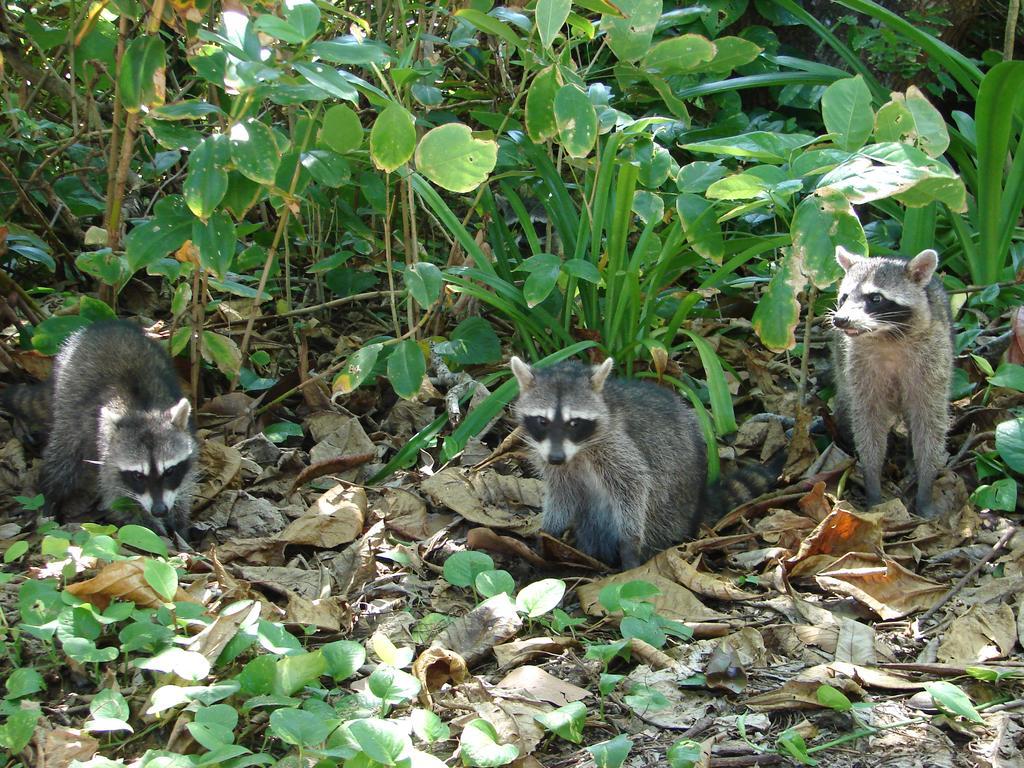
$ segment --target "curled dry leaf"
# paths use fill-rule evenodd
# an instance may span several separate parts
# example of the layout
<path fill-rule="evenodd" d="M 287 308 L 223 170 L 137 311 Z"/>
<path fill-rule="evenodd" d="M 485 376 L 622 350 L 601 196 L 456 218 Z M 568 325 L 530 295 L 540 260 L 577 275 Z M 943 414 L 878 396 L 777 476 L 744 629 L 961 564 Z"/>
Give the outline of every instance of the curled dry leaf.
<path fill-rule="evenodd" d="M 887 621 L 930 608 L 948 588 L 917 575 L 885 556 L 850 553 L 836 561 L 829 570 L 818 575 L 815 580 L 823 590 L 852 597 L 870 608 Z"/>
<path fill-rule="evenodd" d="M 237 561 L 256 566 L 276 566 L 283 565 L 285 561 L 284 551 L 287 544 L 276 537 L 257 537 L 228 542 L 214 547 L 211 551 L 211 556 L 214 551 L 222 564 Z"/>
<path fill-rule="evenodd" d="M 796 555 L 785 561 L 790 568 L 790 576 L 798 573 L 811 575 L 829 565 L 820 558 L 813 561 L 817 571 L 806 567 L 798 570 L 797 566 L 810 558 L 821 555 L 837 558 L 851 552 L 871 553 L 881 551 L 883 546 L 883 532 L 881 526 L 881 516 L 877 513 L 858 513 L 838 504 L 804 541 Z"/>
<path fill-rule="evenodd" d="M 241 602 L 230 605 L 198 634 L 193 637 L 185 647 L 190 651 L 198 652 L 213 664 L 230 640 L 234 638 L 240 629 L 250 626 L 258 620 L 261 612 L 261 605 L 254 601 L 249 603 Z"/>
<path fill-rule="evenodd" d="M 495 695 L 513 695 L 546 702 L 558 708 L 568 703 L 581 700 L 591 695 L 589 691 L 562 680 L 535 666 L 526 665 L 517 668 L 505 676 L 492 691 Z"/>
<path fill-rule="evenodd" d="M 425 541 L 454 522 L 457 518 L 453 515 L 446 513 L 429 513 L 426 504 L 418 495 L 402 489 L 386 488 L 383 491 L 383 515 L 387 528 L 405 539 L 415 541 Z"/>
<path fill-rule="evenodd" d="M 515 636 L 522 627 L 522 621 L 511 598 L 505 593 L 500 593 L 484 601 L 466 615 L 457 619 L 447 626 L 430 646 L 449 649 L 460 655 L 470 666 L 482 660 L 495 645 L 502 643 Z"/>
<path fill-rule="evenodd" d="M 807 710 L 824 708 L 818 701 L 817 690 L 822 685 L 829 685 L 841 691 L 849 698 L 856 701 L 866 697 L 866 690 L 851 678 L 832 669 L 827 665 L 820 665 L 806 670 L 777 689 L 745 700 L 746 705 L 756 710 L 764 711 Z"/>
<path fill-rule="evenodd" d="M 765 542 L 778 545 L 777 549 L 782 550 L 787 555 L 800 546 L 806 534 L 815 527 L 815 523 L 809 518 L 784 509 L 772 509 L 768 514 L 757 521 L 754 525 L 754 529 L 762 538 Z"/>
<path fill-rule="evenodd" d="M 760 596 L 743 590 L 736 587 L 731 583 L 708 573 L 699 571 L 690 563 L 680 557 L 677 549 L 670 549 L 658 556 L 664 558 L 674 576 L 676 581 L 696 593 L 719 600 L 730 601 L 749 600 Z"/>
<path fill-rule="evenodd" d="M 373 452 L 367 452 L 362 454 L 332 457 L 305 467 L 293 481 L 287 495 L 290 496 L 296 489 L 313 480 L 327 475 L 336 474 L 361 466 L 372 460 L 377 455 Z"/>
<path fill-rule="evenodd" d="M 542 484 L 540 480 L 500 474 L 490 468 L 477 472 L 465 468 L 449 467 L 424 480 L 420 487 L 433 504 L 449 508 L 471 522 L 488 527 L 512 530 L 521 534 L 533 534 L 539 530 L 539 515 L 535 512 L 540 508 L 542 496 Z"/>
<path fill-rule="evenodd" d="M 640 638 L 634 637 L 630 639 L 631 653 L 653 670 L 671 670 L 682 671 L 682 666 L 679 662 Z"/>
<path fill-rule="evenodd" d="M 726 690 L 738 694 L 746 689 L 748 682 L 746 673 L 736 652 L 721 645 L 714 650 L 704 670 L 708 687 L 712 689 Z"/>
<path fill-rule="evenodd" d="M 385 548 L 384 536 L 385 532 L 384 522 L 377 522 L 368 529 L 359 540 L 347 547 L 331 560 L 330 566 L 338 595 L 346 598 L 352 595 L 377 576 L 378 566 L 375 554 Z"/>
<path fill-rule="evenodd" d="M 69 765 L 76 760 L 85 763 L 91 760 L 99 750 L 100 744 L 92 735 L 79 729 L 63 727 L 48 728 L 44 717 L 37 726 L 29 748 L 34 752 L 33 759 L 27 764 L 40 768 L 56 768 Z"/>
<path fill-rule="evenodd" d="M 278 535 L 285 543 L 332 549 L 354 541 L 361 532 L 365 523 L 367 504 L 365 491 L 360 487 L 354 487 L 339 483 L 321 495 L 313 506 Z"/>
<path fill-rule="evenodd" d="M 570 648 L 579 647 L 579 642 L 573 638 L 561 636 L 540 636 L 494 646 L 493 650 L 497 661 L 498 668 L 503 669 L 524 663 L 540 656 L 548 657 L 560 655 Z"/>
<path fill-rule="evenodd" d="M 875 644 L 876 633 L 873 627 L 843 616 L 840 620 L 840 630 L 836 642 L 835 655 L 836 661 L 862 665 L 874 665 L 877 661 L 877 654 Z"/>
<path fill-rule="evenodd" d="M 834 504 L 834 499 L 827 497 L 825 492 L 826 484 L 820 481 L 815 483 L 811 490 L 798 501 L 798 505 L 802 513 L 817 523 L 822 522 L 832 511 Z"/>
<path fill-rule="evenodd" d="M 488 528 L 473 528 L 467 532 L 467 548 L 475 550 L 481 550 L 497 554 L 520 558 L 529 563 L 538 567 L 544 567 L 549 565 L 549 561 L 539 555 L 522 540 L 511 536 L 502 536 Z"/>
<path fill-rule="evenodd" d="M 412 664 L 412 673 L 421 683 L 420 699 L 424 706 L 432 706 L 432 695 L 447 684 L 458 685 L 465 681 L 469 676 L 466 661 L 458 654 L 443 647 L 432 646 L 421 653 Z"/>
<path fill-rule="evenodd" d="M 203 471 L 202 480 L 198 487 L 193 508 L 193 513 L 203 508 L 212 502 L 220 492 L 231 485 L 238 474 L 241 467 L 242 460 L 240 452 L 235 448 L 207 440 L 201 443 L 199 464 Z"/>
<path fill-rule="evenodd" d="M 105 609 L 113 599 L 133 602 L 140 608 L 153 608 L 161 606 L 164 602 L 147 582 L 144 576 L 144 564 L 142 560 L 126 560 L 110 563 L 102 568 L 96 576 L 85 581 L 68 585 L 66 591 L 94 605 L 101 610 Z M 196 602 L 179 586 L 173 600 L 184 602 Z"/>
<path fill-rule="evenodd" d="M 608 566 L 600 561 L 580 551 L 569 544 L 542 531 L 538 537 L 539 548 L 541 553 L 539 558 L 543 564 L 556 563 L 567 566 L 579 566 L 597 571 L 608 571 Z"/>
<path fill-rule="evenodd" d="M 970 608 L 967 613 L 955 619 L 947 631 L 937 651 L 937 657 L 940 662 L 972 664 L 1007 657 L 1018 640 L 1018 632 L 1013 612 L 1009 605 L 1004 603 L 997 605 L 976 605 Z"/>

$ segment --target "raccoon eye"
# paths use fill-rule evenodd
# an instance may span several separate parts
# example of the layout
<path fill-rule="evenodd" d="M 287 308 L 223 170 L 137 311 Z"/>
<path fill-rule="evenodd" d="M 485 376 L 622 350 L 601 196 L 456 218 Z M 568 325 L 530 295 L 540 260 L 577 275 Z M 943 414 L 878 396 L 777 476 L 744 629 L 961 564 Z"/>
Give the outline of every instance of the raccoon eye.
<path fill-rule="evenodd" d="M 882 303 L 883 297 L 878 293 L 872 293 L 867 295 L 866 299 L 869 304 L 873 305 L 877 305 Z"/>
<path fill-rule="evenodd" d="M 541 416 L 535 417 L 536 421 L 535 422 L 538 426 L 542 427 L 546 427 L 550 424 L 550 420 L 547 417 Z"/>
<path fill-rule="evenodd" d="M 572 418 L 566 423 L 570 429 L 575 429 L 581 424 L 581 420 L 577 418 Z"/>

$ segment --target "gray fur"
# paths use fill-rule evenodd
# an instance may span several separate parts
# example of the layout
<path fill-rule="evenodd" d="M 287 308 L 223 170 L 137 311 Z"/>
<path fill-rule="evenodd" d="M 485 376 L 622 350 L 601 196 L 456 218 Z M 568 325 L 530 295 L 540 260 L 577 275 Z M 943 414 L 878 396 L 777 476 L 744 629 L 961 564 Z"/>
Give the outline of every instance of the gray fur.
<path fill-rule="evenodd" d="M 169 356 L 159 344 L 147 338 L 139 327 L 127 321 L 96 322 L 68 338 L 55 360 L 51 381 L 52 413 L 49 438 L 43 456 L 42 488 L 49 509 L 62 518 L 84 515 L 97 502 L 108 511 L 118 498 L 131 497 L 140 507 L 140 521 L 163 535 L 172 530 L 185 537 L 188 531 L 197 450 L 190 404 L 183 396 Z M 134 470 L 142 474 L 132 479 L 123 473 Z"/>
<path fill-rule="evenodd" d="M 841 302 L 833 314 L 833 358 L 836 375 L 835 413 L 841 428 L 852 436 L 863 468 L 868 505 L 881 502 L 881 473 L 891 429 L 902 418 L 909 429 L 918 482 L 916 505 L 918 515 L 933 517 L 932 486 L 946 459 L 946 439 L 950 421 L 949 398 L 954 356 L 952 320 L 948 297 L 934 271 L 938 260 L 934 251 L 928 249 L 912 259 L 858 257 L 838 248 L 835 256 L 846 273 L 838 289 Z M 871 314 L 871 293 L 876 293 L 900 306 L 897 312 Z"/>
<path fill-rule="evenodd" d="M 560 538 L 571 526 L 575 531 L 577 548 L 609 564 L 631 569 L 664 549 L 694 535 L 711 502 L 706 494 L 707 458 L 704 438 L 694 412 L 674 393 L 652 383 L 608 378 L 612 360 L 592 369 L 572 361 L 537 371 L 514 356 L 510 364 L 521 388 L 515 410 L 532 451 L 531 459 L 544 480 L 543 530 Z M 581 415 L 596 422 L 593 433 L 576 443 L 568 438 L 553 440 L 530 433 L 527 418 L 545 414 L 550 417 Z M 551 456 L 563 457 L 565 463 L 551 464 Z"/>

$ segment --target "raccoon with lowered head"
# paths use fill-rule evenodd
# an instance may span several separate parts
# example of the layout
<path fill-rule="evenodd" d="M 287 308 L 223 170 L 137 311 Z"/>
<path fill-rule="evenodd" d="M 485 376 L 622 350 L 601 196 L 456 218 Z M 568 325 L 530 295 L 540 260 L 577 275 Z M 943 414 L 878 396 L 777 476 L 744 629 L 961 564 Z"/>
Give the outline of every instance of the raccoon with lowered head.
<path fill-rule="evenodd" d="M 48 510 L 60 519 L 82 516 L 96 502 L 109 511 L 116 500 L 127 496 L 140 507 L 139 521 L 164 536 L 173 531 L 185 538 L 189 528 L 197 449 L 189 401 L 183 396 L 168 353 L 129 321 L 99 321 L 69 336 L 56 357 L 51 378 L 43 385 L 11 387 L 3 393 L 4 406 L 22 420 L 38 419 L 39 412 L 48 410 L 41 484 Z"/>
<path fill-rule="evenodd" d="M 521 390 L 515 409 L 532 451 L 532 460 L 544 479 L 543 530 L 559 538 L 572 526 L 578 549 L 606 563 L 627 569 L 640 565 L 656 553 L 694 536 L 702 522 L 714 522 L 725 510 L 726 488 L 707 489 L 708 464 L 705 441 L 695 413 L 674 393 L 653 383 L 608 378 L 613 364 L 612 358 L 591 369 L 571 360 L 538 371 L 514 356 L 509 363 Z M 732 484 L 744 486 L 734 495 L 752 497 L 766 489 L 771 478 L 737 475 Z"/>
<path fill-rule="evenodd" d="M 949 398 L 954 356 L 951 314 L 948 297 L 935 273 L 938 260 L 935 250 L 924 250 L 912 259 L 855 256 L 839 246 L 835 257 L 845 273 L 839 287 L 837 307 L 831 317 L 834 328 L 833 357 L 836 380 L 836 416 L 841 428 L 852 437 L 863 468 L 868 506 L 881 502 L 881 473 L 890 432 L 897 420 L 903 419 L 909 430 L 917 478 L 916 510 L 920 516 L 933 517 L 932 486 L 946 458 L 946 438 L 950 420 Z"/>

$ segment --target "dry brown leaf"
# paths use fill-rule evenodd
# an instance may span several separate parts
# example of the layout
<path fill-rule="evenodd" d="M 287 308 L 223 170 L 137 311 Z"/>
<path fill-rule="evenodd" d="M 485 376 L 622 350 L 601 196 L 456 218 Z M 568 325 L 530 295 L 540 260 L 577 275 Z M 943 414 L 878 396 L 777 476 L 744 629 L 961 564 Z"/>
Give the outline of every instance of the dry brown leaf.
<path fill-rule="evenodd" d="M 799 547 L 806 534 L 815 527 L 815 522 L 805 516 L 797 514 L 788 509 L 771 509 L 768 514 L 756 521 L 753 527 L 765 542 L 778 545 L 777 549 L 782 549 L 787 556 Z"/>
<path fill-rule="evenodd" d="M 746 689 L 748 682 L 746 673 L 737 653 L 733 649 L 720 645 L 713 651 L 704 670 L 708 688 L 726 690 L 737 694 Z"/>
<path fill-rule="evenodd" d="M 670 702 L 668 707 L 640 711 L 644 721 L 657 727 L 674 730 L 685 730 L 706 716 L 723 701 L 721 696 L 690 688 L 684 688 L 679 685 L 680 677 L 693 673 L 688 670 L 682 673 L 679 669 L 653 670 L 642 664 L 630 671 L 623 685 L 625 691 L 635 686 L 642 686 L 653 689 L 664 696 Z"/>
<path fill-rule="evenodd" d="M 570 648 L 579 646 L 579 642 L 573 638 L 560 636 L 540 636 L 498 645 L 493 648 L 499 670 L 520 664 L 540 656 L 555 656 L 560 655 Z"/>
<path fill-rule="evenodd" d="M 804 662 L 809 665 L 824 663 L 831 659 L 837 644 L 838 630 L 833 628 L 823 628 L 786 624 L 764 627 L 760 630 L 767 646 L 775 655 Z"/>
<path fill-rule="evenodd" d="M 507 594 L 501 593 L 484 601 L 467 614 L 450 623 L 431 644 L 431 647 L 439 647 L 449 649 L 460 655 L 470 667 L 482 660 L 496 644 L 500 644 L 515 636 L 522 627 L 522 621 L 513 603 Z"/>
<path fill-rule="evenodd" d="M 197 488 L 195 501 L 193 507 L 193 514 L 211 503 L 221 491 L 230 486 L 238 475 L 241 467 L 241 454 L 236 448 L 208 440 L 201 442 L 199 464 L 202 469 L 202 481 Z"/>
<path fill-rule="evenodd" d="M 816 523 L 823 522 L 832 511 L 834 506 L 834 500 L 825 495 L 826 483 L 818 481 L 809 492 L 798 501 L 798 505 L 802 513 Z"/>
<path fill-rule="evenodd" d="M 284 621 L 289 624 L 314 626 L 320 629 L 337 632 L 343 630 L 350 631 L 353 623 L 352 613 L 348 604 L 345 600 L 337 596 L 321 598 L 312 600 L 293 592 L 286 592 L 287 600 Z"/>
<path fill-rule="evenodd" d="M 526 665 L 517 668 L 505 676 L 491 691 L 496 695 L 511 694 L 546 702 L 558 707 L 574 701 L 578 701 L 592 695 L 589 691 L 562 680 L 535 666 Z"/>
<path fill-rule="evenodd" d="M 100 744 L 92 735 L 82 730 L 65 727 L 50 728 L 44 717 L 36 727 L 28 751 L 35 752 L 27 764 L 37 768 L 63 768 L 75 761 L 87 762 L 93 758 L 99 750 Z"/>
<path fill-rule="evenodd" d="M 549 561 L 539 555 L 520 539 L 510 536 L 503 536 L 488 528 L 473 528 L 468 531 L 466 543 L 467 548 L 475 550 L 481 550 L 522 559 L 538 567 L 544 567 L 549 565 Z"/>
<path fill-rule="evenodd" d="M 461 727 L 478 717 L 484 718 L 494 726 L 498 736 L 498 742 L 504 744 L 515 744 L 519 749 L 519 755 L 527 755 L 533 751 L 544 737 L 546 733 L 535 719 L 537 715 L 547 714 L 554 708 L 540 701 L 534 702 L 518 699 L 501 699 L 494 701 L 470 701 L 471 713 L 451 721 L 455 725 Z"/>
<path fill-rule="evenodd" d="M 456 516 L 446 513 L 429 513 L 426 504 L 418 495 L 402 489 L 386 488 L 383 491 L 383 516 L 386 526 L 404 539 L 415 541 L 425 541 L 457 520 Z"/>
<path fill-rule="evenodd" d="M 336 590 L 339 596 L 348 598 L 377 576 L 378 565 L 375 553 L 384 549 L 385 526 L 383 522 L 377 522 L 368 529 L 358 541 L 347 547 L 330 561 L 331 571 L 335 581 Z"/>
<path fill-rule="evenodd" d="M 624 573 L 616 574 L 588 583 L 580 585 L 577 589 L 577 596 L 583 611 L 592 616 L 602 616 L 607 614 L 598 601 L 598 596 L 603 588 L 612 584 L 624 584 L 630 581 L 641 579 L 655 585 L 662 593 L 655 597 L 652 602 L 658 614 L 667 618 L 683 621 L 712 621 L 725 618 L 724 614 L 719 613 L 703 605 L 695 595 L 683 586 L 661 575 L 650 568 L 649 564 Z"/>
<path fill-rule="evenodd" d="M 469 677 L 466 661 L 458 654 L 442 647 L 430 647 L 424 651 L 417 657 L 412 666 L 412 674 L 421 682 L 420 701 L 429 708 L 433 705 L 432 695 L 447 684 L 458 685 Z"/>
<path fill-rule="evenodd" d="M 948 588 L 917 575 L 887 557 L 857 553 L 849 553 L 834 563 L 831 569 L 818 575 L 815 580 L 822 589 L 835 593 L 852 597 L 870 608 L 887 621 L 930 608 Z"/>
<path fill-rule="evenodd" d="M 976 605 L 954 620 L 947 630 L 937 651 L 937 657 L 940 662 L 970 664 L 989 661 L 1008 656 L 1017 642 L 1018 632 L 1013 612 L 1006 603 L 997 605 Z"/>
<path fill-rule="evenodd" d="M 744 703 L 749 707 L 761 711 L 808 710 L 825 708 L 818 701 L 817 692 L 820 685 L 829 685 L 841 691 L 853 700 L 862 700 L 867 692 L 851 678 L 825 665 L 820 665 L 803 671 L 795 678 L 788 681 L 776 690 L 746 699 Z"/>
<path fill-rule="evenodd" d="M 366 519 L 367 500 L 364 488 L 338 484 L 322 494 L 309 510 L 291 523 L 278 535 L 285 543 L 332 549 L 351 542 L 361 533 Z"/>
<path fill-rule="evenodd" d="M 239 602 L 228 605 L 215 619 L 185 645 L 187 650 L 200 653 L 213 664 L 226 646 L 236 635 L 239 630 L 250 626 L 258 620 L 261 612 L 261 605 L 256 601 L 249 603 Z"/>
<path fill-rule="evenodd" d="M 215 552 L 221 563 L 227 563 L 237 561 L 252 565 L 279 566 L 285 562 L 284 550 L 285 542 L 279 540 L 275 537 L 258 537 L 233 541 L 214 547 L 211 551 L 211 557 Z"/>
<path fill-rule="evenodd" d="M 112 599 L 134 602 L 140 608 L 157 608 L 165 603 L 149 585 L 144 576 L 144 564 L 142 560 L 125 560 L 110 563 L 104 566 L 94 578 L 68 585 L 65 590 L 104 611 Z M 179 586 L 174 597 L 174 601 L 196 602 Z"/>
<path fill-rule="evenodd" d="M 545 532 L 541 531 L 538 538 L 539 548 L 541 553 L 540 558 L 543 564 L 557 563 L 564 566 L 579 566 L 597 571 L 605 571 L 609 570 L 607 565 L 596 559 L 584 553 L 562 540 L 554 537 Z"/>
<path fill-rule="evenodd" d="M 877 661 L 877 655 L 875 645 L 875 628 L 852 619 L 843 617 L 840 621 L 840 627 L 835 650 L 835 657 L 837 662 L 846 662 L 859 665 L 874 665 Z"/>
<path fill-rule="evenodd" d="M 770 666 L 769 656 L 761 632 L 753 627 L 746 627 L 723 638 L 717 647 L 729 651 L 735 654 L 739 664 L 744 668 L 764 668 Z"/>
<path fill-rule="evenodd" d="M 681 666 L 680 662 L 641 639 L 635 637 L 630 639 L 630 645 L 631 653 L 653 670 L 679 670 Z"/>
<path fill-rule="evenodd" d="M 470 521 L 487 527 L 507 529 L 527 535 L 536 533 L 539 529 L 539 516 L 537 512 L 541 505 L 542 493 L 542 481 L 536 479 L 502 475 L 491 469 L 486 469 L 478 472 L 461 467 L 449 467 L 423 480 L 419 488 L 435 505 L 447 507 Z"/>
<path fill-rule="evenodd" d="M 729 582 L 708 573 L 699 571 L 690 563 L 680 557 L 677 549 L 670 549 L 656 557 L 664 557 L 677 582 L 698 594 L 724 601 L 736 601 L 754 599 L 761 595 L 743 591 Z"/>
<path fill-rule="evenodd" d="M 806 559 L 816 555 L 824 555 L 838 557 L 850 552 L 863 552 L 870 553 L 882 551 L 883 543 L 881 523 L 881 516 L 876 513 L 857 513 L 838 504 L 806 539 L 797 554 L 785 561 L 791 568 Z"/>
<path fill-rule="evenodd" d="M 818 452 L 811 435 L 811 422 L 814 416 L 813 411 L 806 405 L 798 402 L 795 411 L 795 423 L 783 473 L 785 477 L 794 478 L 800 475 L 815 462 L 818 456 Z"/>

